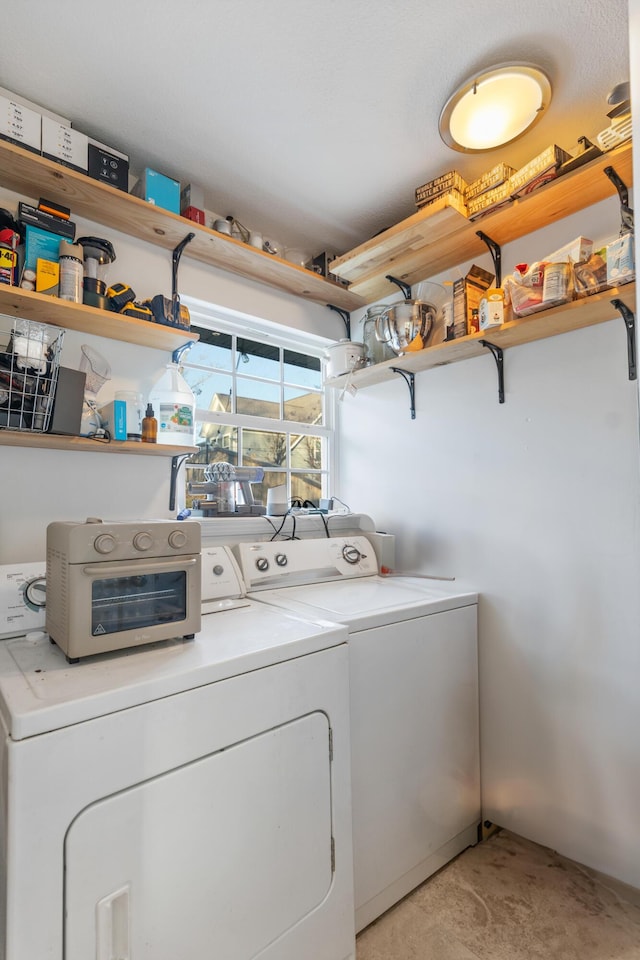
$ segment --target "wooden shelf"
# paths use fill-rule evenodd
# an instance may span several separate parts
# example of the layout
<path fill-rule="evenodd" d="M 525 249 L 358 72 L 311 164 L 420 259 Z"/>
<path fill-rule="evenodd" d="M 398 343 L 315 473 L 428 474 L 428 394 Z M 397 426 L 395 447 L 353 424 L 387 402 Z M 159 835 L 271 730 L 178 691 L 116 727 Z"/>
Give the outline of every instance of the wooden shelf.
<path fill-rule="evenodd" d="M 455 205 L 447 195 L 332 262 L 331 271 L 349 282 L 349 290 L 369 303 L 398 291 L 396 287 L 384 278 L 387 273 L 411 285 L 488 252 L 487 245 L 476 235 L 479 229 L 501 246 L 616 194 L 616 188 L 604 172 L 605 167 L 612 166 L 626 185 L 631 186 L 633 179 L 631 141 L 492 213 L 474 221 L 468 220 L 463 209 Z"/>
<path fill-rule="evenodd" d="M 2 186 L 31 198 L 42 196 L 69 207 L 74 215 L 84 217 L 171 251 L 192 231 L 196 236 L 184 249 L 184 256 L 269 285 L 314 302 L 334 305 L 350 311 L 365 304 L 361 298 L 343 286 L 296 265 L 202 226 L 96 180 L 4 141 L 0 141 L 0 182 Z"/>
<path fill-rule="evenodd" d="M 621 316 L 616 308 L 612 306 L 611 301 L 618 298 L 635 313 L 636 283 L 630 283 L 617 288 L 611 288 L 589 297 L 583 298 L 516 320 L 509 321 L 498 328 L 488 330 L 452 341 L 443 342 L 416 352 L 410 352 L 398 357 L 325 381 L 326 386 L 342 388 L 349 385 L 359 389 L 392 379 L 397 376 L 391 368 L 396 366 L 407 372 L 417 372 L 487 354 L 487 350 L 479 341 L 486 340 L 503 349 L 527 343 L 601 323 Z M 623 333 L 621 320 L 621 338 Z"/>
<path fill-rule="evenodd" d="M 168 458 L 197 452 L 198 448 L 194 446 L 177 446 L 165 444 L 156 444 L 127 441 L 114 441 L 107 443 L 84 437 L 74 437 L 27 431 L 19 431 L 0 427 L 0 446 L 14 446 L 101 453 L 114 454 L 127 454 Z"/>
<path fill-rule="evenodd" d="M 163 350 L 172 351 L 185 342 L 198 340 L 197 334 L 178 328 L 129 317 L 90 306 L 79 304 L 15 287 L 0 285 L 0 313 L 15 317 L 23 318 L 129 343 Z"/>

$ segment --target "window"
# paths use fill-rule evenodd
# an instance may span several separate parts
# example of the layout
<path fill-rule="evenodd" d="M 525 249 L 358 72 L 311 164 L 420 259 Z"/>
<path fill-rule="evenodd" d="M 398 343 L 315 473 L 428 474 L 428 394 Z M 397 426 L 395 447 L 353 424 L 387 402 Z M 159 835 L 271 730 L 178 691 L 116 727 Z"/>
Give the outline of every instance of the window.
<path fill-rule="evenodd" d="M 250 337 L 232 331 L 195 325 L 191 327 L 201 337 L 181 358 L 181 372 L 196 396 L 196 442 L 200 450 L 186 463 L 188 484 L 206 481 L 205 467 L 218 462 L 227 462 L 239 467 L 259 468 L 262 479 L 248 484 L 237 483 L 235 491 L 240 512 L 251 513 L 251 503 L 266 504 L 268 489 L 279 486 L 277 502 L 308 501 L 317 505 L 319 498 L 328 496 L 331 457 L 332 417 L 322 384 L 323 366 L 320 347 L 294 344 L 286 346 L 282 338 L 257 334 Z M 186 494 L 186 506 L 202 508 L 204 515 L 216 516 L 218 496 L 197 491 Z"/>

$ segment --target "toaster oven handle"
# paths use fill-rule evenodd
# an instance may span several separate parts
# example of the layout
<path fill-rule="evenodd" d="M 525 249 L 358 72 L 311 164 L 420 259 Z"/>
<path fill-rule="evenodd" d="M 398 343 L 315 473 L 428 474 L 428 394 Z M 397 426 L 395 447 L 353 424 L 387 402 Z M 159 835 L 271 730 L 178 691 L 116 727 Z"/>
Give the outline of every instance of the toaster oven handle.
<path fill-rule="evenodd" d="M 93 579 L 102 579 L 106 577 L 112 577 L 135 576 L 147 574 L 167 572 L 177 568 L 184 569 L 195 568 L 200 560 L 198 555 L 178 558 L 155 558 L 149 562 L 141 560 L 132 562 L 122 561 L 114 563 L 98 563 L 88 564 L 83 567 L 83 574 Z"/>

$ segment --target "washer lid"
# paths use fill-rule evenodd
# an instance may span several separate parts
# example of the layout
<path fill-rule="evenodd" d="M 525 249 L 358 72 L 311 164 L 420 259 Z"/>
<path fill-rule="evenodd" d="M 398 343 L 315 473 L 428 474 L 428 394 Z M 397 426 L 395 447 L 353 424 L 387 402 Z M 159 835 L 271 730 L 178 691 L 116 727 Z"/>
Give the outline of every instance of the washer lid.
<path fill-rule="evenodd" d="M 304 617 L 321 616 L 347 625 L 352 629 L 362 630 L 477 603 L 477 594 L 452 583 L 411 578 L 394 577 L 390 579 L 375 575 L 358 579 L 316 583 L 258 592 L 252 595 L 255 599 L 293 611 Z"/>
<path fill-rule="evenodd" d="M 201 632 L 192 641 L 177 639 L 90 657 L 76 664 L 69 664 L 61 650 L 51 644 L 46 634 L 40 632 L 0 643 L 0 713 L 12 739 L 18 740 L 88 720 L 326 649 L 347 641 L 347 628 L 312 615 L 305 619 L 290 612 L 250 601 L 248 605 L 203 616 Z"/>

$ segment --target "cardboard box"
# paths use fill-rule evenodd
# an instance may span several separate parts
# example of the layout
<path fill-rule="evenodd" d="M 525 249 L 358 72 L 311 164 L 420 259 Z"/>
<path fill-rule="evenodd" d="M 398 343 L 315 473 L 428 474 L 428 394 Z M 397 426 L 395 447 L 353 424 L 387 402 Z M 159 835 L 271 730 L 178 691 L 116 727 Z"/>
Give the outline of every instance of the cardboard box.
<path fill-rule="evenodd" d="M 468 217 L 468 212 L 463 193 L 455 189 L 451 189 L 430 198 L 419 205 L 419 210 L 424 210 L 425 208 L 446 198 L 447 200 L 447 205 L 452 207 L 458 211 L 462 216 Z"/>
<path fill-rule="evenodd" d="M 634 254 L 634 239 L 633 234 L 627 233 L 610 243 L 606 247 L 607 284 L 613 286 L 619 285 L 632 281 L 635 277 Z"/>
<path fill-rule="evenodd" d="M 455 280 L 453 284 L 453 338 L 457 339 L 467 335 L 471 327 L 473 310 L 479 310 L 480 302 L 486 290 L 490 288 L 494 280 L 494 275 L 474 264 L 470 269 L 466 277 Z"/>
<path fill-rule="evenodd" d="M 465 199 L 467 202 L 490 190 L 500 186 L 508 181 L 512 175 L 516 173 L 516 169 L 504 163 L 500 163 L 469 184 L 465 193 Z"/>
<path fill-rule="evenodd" d="M 205 226 L 205 211 L 197 208 L 193 206 L 189 206 L 183 210 L 181 215 L 187 219 Z"/>
<path fill-rule="evenodd" d="M 54 215 L 38 209 L 30 204 L 20 201 L 18 208 L 18 220 L 26 225 L 30 225 L 52 233 L 69 240 L 73 241 L 75 237 L 75 233 L 76 225 L 74 221 L 68 220 Z"/>
<path fill-rule="evenodd" d="M 32 270 L 36 272 L 38 258 L 58 263 L 59 259 L 60 236 L 27 224 L 25 228 L 25 237 L 23 270 Z"/>
<path fill-rule="evenodd" d="M 553 144 L 517 171 L 510 179 L 511 194 L 514 198 L 520 196 L 525 195 L 557 177 L 559 167 L 572 158 L 570 154 Z"/>
<path fill-rule="evenodd" d="M 430 199 L 437 197 L 452 190 L 458 190 L 463 196 L 468 186 L 468 184 L 455 169 L 446 173 L 422 185 L 415 190 L 415 201 L 418 206 L 422 205 Z"/>
<path fill-rule="evenodd" d="M 88 137 L 84 134 L 43 115 L 42 120 L 42 156 L 86 174 L 88 170 Z"/>
<path fill-rule="evenodd" d="M 54 296 L 58 296 L 59 290 L 59 263 L 38 257 L 36 264 L 36 273 L 35 290 L 40 293 Z"/>
<path fill-rule="evenodd" d="M 34 152 L 40 153 L 42 140 L 42 117 L 46 116 L 54 121 L 71 126 L 70 121 L 0 86 L 0 138 L 14 142 L 23 147 Z"/>
<path fill-rule="evenodd" d="M 164 209 L 179 215 L 180 211 L 180 183 L 150 168 L 146 168 L 131 193 L 135 196 Z"/>
<path fill-rule="evenodd" d="M 204 212 L 205 205 L 204 198 L 204 189 L 198 185 L 192 183 L 188 183 L 183 186 L 180 193 L 180 211 L 182 215 L 186 216 L 186 210 L 192 206 Z"/>
<path fill-rule="evenodd" d="M 489 329 L 501 326 L 504 322 L 504 291 L 499 288 L 492 288 L 487 289 L 479 304 L 479 330 Z"/>
<path fill-rule="evenodd" d="M 41 114 L 11 99 L 0 95 L 0 138 L 15 143 L 33 152 L 40 153 L 41 149 Z"/>
<path fill-rule="evenodd" d="M 106 424 L 106 429 L 110 432 L 112 440 L 125 441 L 127 438 L 126 413 L 126 400 L 114 400 L 98 409 L 102 419 Z"/>
<path fill-rule="evenodd" d="M 507 182 L 498 187 L 487 191 L 468 201 L 467 204 L 468 215 L 470 220 L 474 220 L 486 215 L 512 203 L 512 197 L 510 181 Z"/>
<path fill-rule="evenodd" d="M 579 237 L 543 258 L 547 262 L 556 262 L 571 261 L 575 263 L 586 261 L 590 258 L 593 250 L 593 241 L 583 237 Z"/>
<path fill-rule="evenodd" d="M 89 137 L 88 142 L 88 162 L 87 171 L 89 176 L 123 191 L 128 193 L 129 157 L 116 150 Z"/>

